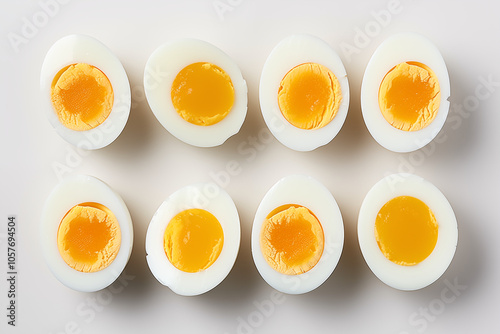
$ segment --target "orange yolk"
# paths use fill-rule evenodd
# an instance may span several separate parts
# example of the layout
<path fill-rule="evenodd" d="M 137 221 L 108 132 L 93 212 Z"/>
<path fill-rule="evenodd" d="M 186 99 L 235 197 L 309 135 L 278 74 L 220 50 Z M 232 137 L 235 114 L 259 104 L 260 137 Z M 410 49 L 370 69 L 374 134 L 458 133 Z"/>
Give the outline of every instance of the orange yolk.
<path fill-rule="evenodd" d="M 314 214 L 308 209 L 304 207 L 296 205 L 285 205 L 277 208 L 268 215 L 262 226 L 260 237 L 260 242 L 262 253 L 266 261 L 273 269 L 283 274 L 292 275 L 304 273 L 313 268 L 318 262 L 323 252 L 324 246 L 324 236 L 322 226 Z"/>
<path fill-rule="evenodd" d="M 231 110 L 233 106 L 235 98 L 234 93 L 234 88 L 230 77 L 224 70 L 213 64 L 204 62 L 198 62 L 187 66 L 178 73 L 173 82 L 171 90 L 171 97 L 173 105 L 178 114 L 185 120 L 195 125 L 206 126 L 216 124 L 226 117 Z"/>
<path fill-rule="evenodd" d="M 121 232 L 118 221 L 114 215 L 106 206 L 96 203 L 82 203 L 71 208 L 62 220 L 59 226 L 57 237 L 58 249 L 63 259 L 70 267 L 81 272 L 95 272 L 104 269 L 112 263 L 118 253 L 121 242 Z"/>
<path fill-rule="evenodd" d="M 51 96 L 52 103 L 60 122 L 65 126 L 70 129 L 78 131 L 83 131 L 92 129 L 103 123 L 107 118 L 111 112 L 114 100 L 114 93 L 110 82 L 106 75 L 97 68 L 88 64 L 82 63 L 77 63 L 64 68 L 57 74 L 52 83 Z"/>
<path fill-rule="evenodd" d="M 385 119 L 395 128 L 406 131 L 415 131 L 423 129 L 433 121 L 437 114 L 440 103 L 440 87 L 436 76 L 430 68 L 423 64 L 415 62 L 405 62 L 397 65 L 387 73 L 382 82 L 379 89 L 379 107 Z"/>
<path fill-rule="evenodd" d="M 387 202 L 380 210 L 377 216 L 375 224 L 375 236 L 380 249 L 386 258 L 399 265 L 409 266 L 418 264 L 427 258 L 433 251 L 437 242 L 438 234 L 438 225 L 435 217 L 433 213 L 427 205 L 419 199 L 409 196 L 399 196 Z"/>
<path fill-rule="evenodd" d="M 288 72 L 281 81 L 278 93 L 278 102 L 279 108 L 282 114 L 287 121 L 294 126 L 301 129 L 318 129 L 323 127 L 330 123 L 336 115 L 339 108 L 342 97 L 340 85 L 336 76 L 325 66 L 315 63 L 305 63 L 295 67 Z"/>
<path fill-rule="evenodd" d="M 221 225 L 215 216 L 203 209 L 189 209 L 179 213 L 171 219 L 164 233 L 164 250 L 170 262 L 179 270 L 192 273 L 201 271 L 207 269 L 216 261 L 222 250 L 224 241 L 224 235 Z"/>

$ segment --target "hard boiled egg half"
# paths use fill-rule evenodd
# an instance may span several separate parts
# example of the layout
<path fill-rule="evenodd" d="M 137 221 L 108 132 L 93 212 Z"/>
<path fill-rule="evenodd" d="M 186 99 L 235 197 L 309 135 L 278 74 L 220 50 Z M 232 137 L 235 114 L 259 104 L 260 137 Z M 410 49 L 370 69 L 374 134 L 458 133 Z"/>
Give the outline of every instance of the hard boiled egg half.
<path fill-rule="evenodd" d="M 361 93 L 361 104 L 363 117 L 366 125 L 371 135 L 380 145 L 394 152 L 408 152 L 416 150 L 424 146 L 434 139 L 443 126 L 449 112 L 450 83 L 446 65 L 438 49 L 426 38 L 416 33 L 402 33 L 390 37 L 379 46 L 368 63 L 362 82 Z"/>
<path fill-rule="evenodd" d="M 42 65 L 40 83 L 43 107 L 51 124 L 60 136 L 68 142 L 83 149 L 97 149 L 107 146 L 117 138 L 124 128 L 130 112 L 131 98 L 130 86 L 125 70 L 117 57 L 103 44 L 90 36 L 80 35 L 69 35 L 57 41 L 48 51 Z"/>
<path fill-rule="evenodd" d="M 366 196 L 360 209 L 358 221 L 358 237 L 361 250 L 366 262 L 372 271 L 381 281 L 394 288 L 404 290 L 415 290 L 426 287 L 438 279 L 447 269 L 454 255 L 456 249 L 458 238 L 457 222 L 452 208 L 445 196 L 434 185 L 420 177 L 410 174 L 394 174 L 386 177 L 376 183 Z"/>
<path fill-rule="evenodd" d="M 163 127 L 180 140 L 192 145 L 202 147 L 211 147 L 220 145 L 239 131 L 246 116 L 247 108 L 247 86 L 237 65 L 228 55 L 210 43 L 195 39 L 179 39 L 165 44 L 156 49 L 147 61 L 144 76 L 145 93 L 149 104 L 154 114 Z"/>
<path fill-rule="evenodd" d="M 270 53 L 263 67 L 260 81 L 259 92 L 260 105 L 263 117 L 271 132 L 282 144 L 296 151 L 311 151 L 330 142 L 340 130 L 346 118 L 349 104 L 349 89 L 347 75 L 341 59 L 333 49 L 324 41 L 316 37 L 308 35 L 292 35 L 281 41 Z"/>
<path fill-rule="evenodd" d="M 133 230 L 131 218 L 127 208 L 121 197 L 106 184 L 98 179 L 88 175 L 78 175 L 66 179 L 56 186 L 47 199 L 43 210 L 41 222 L 41 238 L 43 255 L 50 269 L 57 279 L 67 286 L 75 290 L 86 292 L 96 291 L 104 288 L 113 283 L 122 272 L 130 257 L 133 241 Z"/>
<path fill-rule="evenodd" d="M 234 203 L 228 193 L 213 183 L 189 185 L 175 192 L 162 203 L 154 215 L 147 230 L 146 243 L 147 262 L 151 271 L 158 281 L 180 295 L 190 296 L 202 294 L 214 288 L 223 281 L 230 271 L 236 259 L 240 243 L 240 225 L 239 216 Z"/>
<path fill-rule="evenodd" d="M 260 274 L 269 285 L 282 292 L 292 294 L 302 294 L 317 288 L 330 276 L 339 261 L 343 246 L 344 234 L 343 221 L 338 205 L 329 190 L 318 181 L 309 176 L 297 175 L 284 177 L 278 182 L 266 193 L 257 210 L 253 223 L 251 241 L 252 253 L 255 264 Z"/>

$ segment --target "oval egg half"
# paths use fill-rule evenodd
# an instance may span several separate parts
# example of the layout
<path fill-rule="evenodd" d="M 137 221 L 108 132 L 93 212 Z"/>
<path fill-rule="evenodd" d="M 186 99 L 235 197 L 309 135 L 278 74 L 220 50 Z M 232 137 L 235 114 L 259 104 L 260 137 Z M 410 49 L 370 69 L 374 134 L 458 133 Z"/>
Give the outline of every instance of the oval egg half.
<path fill-rule="evenodd" d="M 269 55 L 262 70 L 259 89 L 259 96 L 261 111 L 267 126 L 276 138 L 284 145 L 296 151 L 311 151 L 330 142 L 338 133 L 343 125 L 347 115 L 349 103 L 349 87 L 346 71 L 340 58 L 334 50 L 324 41 L 316 37 L 308 35 L 293 35 L 286 38 L 276 45 Z"/>
<path fill-rule="evenodd" d="M 445 196 L 434 185 L 420 177 L 410 174 L 393 174 L 387 176 L 375 184 L 367 194 L 361 206 L 358 219 L 358 240 L 364 259 L 372 271 L 381 281 L 390 286 L 402 290 L 416 290 L 426 287 L 438 279 L 446 270 L 450 264 L 456 249 L 458 238 L 457 222 L 452 208 Z"/>
<path fill-rule="evenodd" d="M 90 150 L 101 148 L 110 144 L 119 136 L 126 124 L 129 116 L 131 103 L 131 93 L 128 79 L 125 71 L 119 59 L 103 44 L 93 37 L 82 35 L 69 35 L 58 40 L 49 50 L 46 55 L 41 68 L 40 85 L 43 107 L 49 121 L 59 135 L 68 142 L 77 147 Z"/>
<path fill-rule="evenodd" d="M 444 125 L 449 110 L 450 84 L 447 68 L 442 56 L 436 46 L 425 37 L 414 33 L 402 33 L 393 36 L 384 41 L 377 49 L 371 58 L 367 66 L 363 77 L 361 89 L 361 104 L 364 121 L 372 137 L 382 146 L 394 152 L 411 152 L 424 146 L 434 139 Z"/>
<path fill-rule="evenodd" d="M 147 61 L 144 76 L 145 93 L 151 109 L 158 120 L 166 130 L 179 139 L 191 145 L 202 147 L 211 147 L 220 145 L 240 130 L 246 116 L 247 108 L 247 87 L 240 70 L 234 61 L 225 53 L 210 43 L 195 39 L 179 39 L 165 44 L 156 49 Z"/>
<path fill-rule="evenodd" d="M 317 288 L 331 275 L 340 258 L 343 246 L 344 236 L 343 220 L 338 206 L 334 198 L 327 188 L 311 177 L 300 175 L 291 175 L 280 180 L 266 193 L 257 210 L 252 227 L 251 244 L 253 259 L 260 274 L 267 283 L 278 291 L 290 294 L 300 294 L 308 292 Z"/>
<path fill-rule="evenodd" d="M 41 235 L 42 251 L 49 268 L 57 279 L 65 285 L 75 290 L 86 292 L 91 292 L 103 289 L 113 283 L 122 272 L 129 259 L 132 250 L 133 238 L 133 227 L 129 212 L 121 197 L 106 184 L 98 179 L 88 175 L 77 175 L 64 180 L 55 187 L 45 202 L 41 219 Z"/>
<path fill-rule="evenodd" d="M 146 240 L 147 262 L 152 273 L 161 284 L 168 286 L 171 290 L 180 295 L 190 296 L 202 294 L 214 288 L 223 281 L 230 271 L 236 259 L 240 243 L 240 222 L 238 213 L 235 205 L 228 193 L 213 183 L 206 183 L 187 186 L 178 190 L 167 198 L 160 206 L 152 218 L 147 231 Z"/>

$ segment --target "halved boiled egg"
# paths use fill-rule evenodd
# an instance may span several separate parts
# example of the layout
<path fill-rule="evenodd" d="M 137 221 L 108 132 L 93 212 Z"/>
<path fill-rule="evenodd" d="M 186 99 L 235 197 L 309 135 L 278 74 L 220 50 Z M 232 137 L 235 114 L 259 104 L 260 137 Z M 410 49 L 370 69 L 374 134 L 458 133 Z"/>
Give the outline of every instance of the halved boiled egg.
<path fill-rule="evenodd" d="M 117 57 L 103 44 L 90 36 L 80 35 L 69 35 L 57 41 L 48 51 L 42 65 L 40 83 L 43 105 L 50 123 L 61 137 L 73 145 L 86 149 L 97 149 L 108 145 L 116 139 L 125 127 L 130 112 L 131 100 L 131 95 L 129 83 L 125 70 Z"/>
<path fill-rule="evenodd" d="M 338 205 L 329 190 L 319 182 L 311 177 L 299 175 L 292 175 L 282 179 L 273 186 L 266 194 L 259 205 L 253 222 L 251 242 L 252 252 L 255 264 L 260 274 L 269 285 L 282 292 L 292 294 L 299 294 L 308 292 L 320 286 L 331 274 L 339 261 L 343 246 L 344 236 L 343 220 Z"/>
<path fill-rule="evenodd" d="M 160 206 L 154 215 L 147 230 L 146 241 L 147 261 L 151 271 L 158 281 L 180 295 L 190 296 L 202 294 L 214 288 L 223 281 L 230 271 L 236 259 L 240 243 L 240 222 L 238 213 L 235 205 L 228 193 L 213 183 L 206 183 L 187 186 L 170 195 Z"/>
<path fill-rule="evenodd" d="M 446 65 L 438 49 L 426 38 L 420 35 L 412 33 L 402 33 L 393 36 L 382 43 L 377 49 L 368 63 L 362 82 L 361 93 L 361 104 L 363 117 L 370 133 L 379 144 L 392 151 L 399 152 L 408 152 L 416 150 L 424 146 L 434 139 L 443 126 L 449 112 L 450 83 Z"/>
<path fill-rule="evenodd" d="M 151 109 L 158 120 L 172 135 L 189 144 L 201 147 L 211 147 L 220 145 L 240 130 L 246 116 L 247 108 L 247 87 L 240 70 L 234 61 L 225 53 L 210 43 L 194 39 L 179 39 L 165 44 L 156 49 L 147 61 L 144 76 L 145 93 Z"/>
<path fill-rule="evenodd" d="M 392 287 L 402 290 L 415 290 L 428 286 L 440 277 L 447 269 L 454 255 L 456 249 L 458 238 L 457 222 L 452 208 L 445 196 L 434 185 L 420 177 L 410 174 L 394 174 L 386 177 L 376 183 L 366 196 L 360 209 L 358 221 L 358 237 L 361 250 L 366 262 L 374 274 L 382 281 Z"/>
<path fill-rule="evenodd" d="M 43 210 L 41 222 L 41 238 L 43 254 L 50 269 L 57 279 L 67 286 L 75 290 L 87 292 L 97 291 L 106 287 L 114 282 L 122 272 L 130 257 L 133 241 L 133 227 L 129 212 L 121 197 L 106 184 L 96 178 L 85 175 L 79 175 L 65 179 L 56 186 L 47 199 Z"/>
<path fill-rule="evenodd" d="M 333 49 L 324 41 L 316 37 L 308 35 L 293 35 L 284 39 L 272 50 L 265 63 L 262 71 L 259 90 L 260 106 L 265 122 L 275 137 L 284 145 L 294 150 L 301 151 L 311 151 L 330 142 L 339 132 L 346 118 L 349 104 L 349 89 L 347 75 L 341 59 Z"/>

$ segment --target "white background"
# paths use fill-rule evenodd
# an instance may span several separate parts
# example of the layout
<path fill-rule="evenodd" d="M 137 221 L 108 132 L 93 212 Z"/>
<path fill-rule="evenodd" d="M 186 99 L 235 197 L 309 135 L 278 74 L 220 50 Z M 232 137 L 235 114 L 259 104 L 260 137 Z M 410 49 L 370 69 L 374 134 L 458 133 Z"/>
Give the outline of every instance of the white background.
<path fill-rule="evenodd" d="M 382 27 L 376 21 L 377 13 L 388 10 L 388 1 L 262 1 L 240 0 L 202 1 L 72 1 L 52 8 L 52 16 L 40 14 L 51 0 L 0 2 L 0 136 L 2 177 L 0 207 L 0 299 L 1 333 L 141 333 L 146 332 L 225 333 L 328 332 L 341 333 L 475 333 L 499 331 L 500 231 L 499 208 L 500 190 L 499 125 L 500 86 L 493 87 L 489 97 L 476 98 L 476 93 L 489 93 L 479 79 L 500 81 L 499 5 L 491 0 L 459 1 L 401 0 L 398 12 L 391 14 Z M 423 290 L 405 293 L 386 286 L 373 275 L 362 258 L 356 237 L 357 212 L 368 189 L 388 172 L 411 171 L 433 182 L 449 199 L 459 221 L 459 242 L 455 258 L 441 279 Z M 50 273 L 40 253 L 39 219 L 44 201 L 58 181 L 53 163 L 67 164 L 70 158 L 71 174 L 82 173 L 100 177 L 122 195 L 132 215 L 135 232 L 134 250 L 121 281 L 128 284 L 121 292 L 78 293 L 65 287 Z M 339 264 L 330 278 L 315 291 L 299 296 L 281 296 L 270 305 L 273 291 L 258 274 L 250 254 L 250 233 L 253 216 L 262 197 L 279 178 L 294 173 L 309 174 L 324 183 L 337 199 L 345 222 L 345 245 Z M 142 83 L 144 66 L 150 54 L 161 44 L 177 37 L 195 37 L 211 42 L 232 56 L 241 69 L 249 89 L 249 112 L 240 132 L 220 147 L 206 149 L 189 146 L 173 137 L 156 121 L 143 96 Z M 222 284 L 202 296 L 179 297 L 155 280 L 146 264 L 144 241 L 148 223 L 163 199 L 182 186 L 197 182 L 208 182 L 232 160 L 239 161 L 242 171 L 223 186 L 235 201 L 241 217 L 242 243 L 234 268 Z M 340 54 L 349 76 L 351 95 L 349 114 L 343 129 L 331 143 L 310 153 L 293 152 L 273 139 L 261 145 L 255 156 L 237 150 L 251 147 L 251 137 L 267 133 L 258 103 L 258 84 L 264 60 L 277 42 L 293 33 L 311 33 L 327 41 Z M 381 42 L 393 33 L 415 31 L 429 37 L 440 49 L 449 69 L 452 91 L 450 116 L 440 135 L 441 139 L 414 153 L 400 155 L 383 149 L 371 138 L 362 120 L 359 98 L 362 75 L 372 53 Z M 109 146 L 79 158 L 72 157 L 72 148 L 54 132 L 40 107 L 39 74 L 44 55 L 57 39 L 73 32 L 95 36 L 115 53 L 126 69 L 133 93 L 133 108 L 127 125 L 119 138 Z M 18 215 L 18 327 L 6 326 L 6 223 L 9 214 Z M 40 27 L 15 48 L 8 36 L 21 35 L 26 22 L 36 22 Z M 455 296 L 445 284 L 457 282 L 462 288 Z M 348 55 L 340 45 L 357 47 L 357 53 Z M 371 27 L 369 39 L 362 40 L 359 32 Z M 225 12 L 219 14 L 213 5 L 229 4 Z"/>

